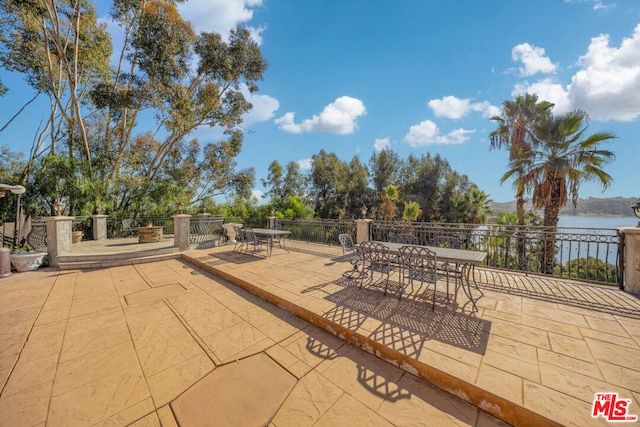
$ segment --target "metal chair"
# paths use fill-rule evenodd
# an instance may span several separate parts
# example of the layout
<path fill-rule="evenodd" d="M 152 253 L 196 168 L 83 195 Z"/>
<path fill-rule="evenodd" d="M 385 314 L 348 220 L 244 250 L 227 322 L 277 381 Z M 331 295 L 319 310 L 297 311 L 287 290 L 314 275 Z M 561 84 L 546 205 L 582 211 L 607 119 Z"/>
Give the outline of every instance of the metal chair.
<path fill-rule="evenodd" d="M 244 232 L 242 228 L 238 226 L 234 225 L 233 227 L 235 235 L 235 240 L 236 242 L 234 246 L 233 251 L 238 252 L 242 252 L 242 249 L 245 244 L 246 241 L 244 236 Z"/>
<path fill-rule="evenodd" d="M 371 271 L 370 280 L 372 282 L 376 272 L 381 275 L 381 279 L 385 279 L 385 286 L 384 293 L 386 296 L 390 277 L 390 273 L 395 270 L 396 264 L 392 263 L 389 248 L 379 242 L 367 241 L 360 244 L 363 262 L 363 275 L 360 286 L 362 288 L 365 278 L 369 276 L 366 272 Z"/>
<path fill-rule="evenodd" d="M 451 236 L 435 236 L 429 240 L 429 246 L 445 247 L 446 248 L 461 249 L 461 241 L 455 237 Z"/>
<path fill-rule="evenodd" d="M 435 310 L 436 288 L 438 276 L 437 269 L 437 257 L 435 252 L 426 247 L 410 246 L 402 246 L 399 250 L 400 256 L 401 274 L 401 287 L 400 298 L 407 284 L 411 285 L 412 291 L 414 290 L 413 286 L 415 281 L 423 283 L 432 283 L 434 287 L 433 295 L 432 310 Z M 449 293 L 448 284 L 447 286 L 447 298 Z"/>
<path fill-rule="evenodd" d="M 255 254 L 258 250 L 262 249 L 263 240 L 259 238 L 251 228 L 244 228 L 243 231 L 244 244 L 247 254 L 252 247 L 252 254 Z"/>
<path fill-rule="evenodd" d="M 460 284 L 463 279 L 463 270 L 457 265 L 446 262 L 440 262 L 438 265 L 438 270 L 445 275 L 447 283 L 447 293 L 449 286 L 449 280 L 451 276 L 454 279 L 457 287 L 459 282 Z M 435 236 L 429 240 L 429 246 L 435 246 L 444 248 L 461 249 L 461 241 L 455 237 L 451 236 Z"/>
<path fill-rule="evenodd" d="M 418 240 L 417 237 L 412 234 L 407 234 L 401 233 L 396 236 L 396 242 L 402 244 L 414 244 L 412 245 L 418 244 Z"/>
<path fill-rule="evenodd" d="M 362 263 L 362 258 L 360 253 L 355 246 L 352 237 L 347 234 L 339 234 L 338 239 L 343 252 L 343 259 L 350 262 L 353 267 L 352 269 L 343 273 L 342 276 L 349 279 L 363 278 L 363 273 L 366 277 L 366 272 L 359 270 L 360 266 Z"/>

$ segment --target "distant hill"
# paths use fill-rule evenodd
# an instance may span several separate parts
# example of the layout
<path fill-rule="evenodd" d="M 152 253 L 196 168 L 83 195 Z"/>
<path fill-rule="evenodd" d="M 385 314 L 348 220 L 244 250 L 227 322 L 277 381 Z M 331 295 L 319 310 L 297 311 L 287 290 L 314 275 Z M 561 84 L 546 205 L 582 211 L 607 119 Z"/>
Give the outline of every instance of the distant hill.
<path fill-rule="evenodd" d="M 590 198 L 584 199 L 579 198 L 575 209 L 570 201 L 568 206 L 560 211 L 560 215 L 591 215 L 604 216 L 608 215 L 615 216 L 634 216 L 630 206 L 638 202 L 638 198 L 625 198 L 621 197 L 607 198 Z M 510 202 L 492 202 L 490 205 L 494 215 L 503 212 L 516 211 L 516 201 Z M 525 209 L 528 210 L 532 208 L 531 203 L 525 203 Z"/>

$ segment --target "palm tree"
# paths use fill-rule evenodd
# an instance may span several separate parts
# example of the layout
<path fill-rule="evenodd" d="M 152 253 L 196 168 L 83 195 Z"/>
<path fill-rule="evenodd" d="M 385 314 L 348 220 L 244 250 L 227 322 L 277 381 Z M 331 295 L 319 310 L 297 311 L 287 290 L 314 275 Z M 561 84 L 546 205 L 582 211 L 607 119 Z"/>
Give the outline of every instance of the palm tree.
<path fill-rule="evenodd" d="M 383 191 L 381 195 L 382 201 L 380 208 L 384 220 L 387 221 L 391 220 L 393 218 L 396 208 L 396 201 L 399 195 L 397 185 L 390 184 L 383 188 Z"/>
<path fill-rule="evenodd" d="M 535 130 L 536 143 L 530 153 L 513 160 L 511 172 L 522 169 L 524 181 L 533 189 L 532 201 L 535 209 L 544 209 L 544 222 L 546 236 L 541 257 L 541 272 L 552 275 L 555 261 L 555 236 L 560 209 L 567 205 L 570 198 L 575 208 L 578 197 L 578 190 L 582 182 L 591 181 L 600 182 L 603 192 L 612 181 L 612 177 L 604 171 L 603 166 L 611 162 L 616 157 L 612 151 L 599 149 L 597 144 L 617 137 L 609 132 L 599 132 L 589 136 L 585 135 L 588 128 L 588 116 L 583 110 L 576 110 L 563 115 L 551 115 L 536 125 Z M 509 171 L 502 179 L 508 179 Z"/>
<path fill-rule="evenodd" d="M 534 130 L 536 125 L 550 115 L 554 104 L 546 101 L 539 102 L 536 94 L 526 94 L 518 97 L 513 101 L 504 101 L 500 116 L 491 117 L 491 120 L 498 122 L 498 128 L 490 134 L 491 148 L 508 148 L 510 152 L 510 162 L 511 168 L 509 176 L 514 178 L 514 188 L 516 192 L 516 208 L 519 230 L 517 244 L 517 248 L 520 270 L 526 270 L 525 240 L 524 236 L 525 214 L 524 206 L 525 202 L 525 189 L 528 183 L 524 179 L 522 168 L 522 161 L 530 151 L 536 140 L 533 136 Z"/>
<path fill-rule="evenodd" d="M 473 224 L 484 224 L 487 219 L 487 214 L 491 214 L 492 212 L 489 205 L 492 201 L 488 194 L 474 186 L 466 193 L 464 198 L 468 209 L 468 223 Z"/>

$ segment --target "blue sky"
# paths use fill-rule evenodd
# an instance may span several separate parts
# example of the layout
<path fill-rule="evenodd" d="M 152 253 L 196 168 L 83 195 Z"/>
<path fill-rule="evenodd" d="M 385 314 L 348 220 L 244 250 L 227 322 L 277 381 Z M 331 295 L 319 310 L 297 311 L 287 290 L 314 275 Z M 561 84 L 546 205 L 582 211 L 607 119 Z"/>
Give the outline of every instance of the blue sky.
<path fill-rule="evenodd" d="M 615 180 L 604 194 L 597 184 L 586 183 L 581 186 L 580 197 L 640 197 L 640 181 L 637 177 L 640 153 L 640 0 L 548 0 L 526 1 L 486 0 L 401 0 L 393 2 L 378 0 L 189 0 L 180 6 L 183 16 L 192 22 L 196 31 L 215 31 L 225 34 L 237 24 L 250 27 L 269 65 L 258 92 L 250 97 L 255 109 L 244 119 L 247 132 L 238 162 L 241 167 L 253 166 L 256 171 L 256 194 L 266 190 L 259 181 L 266 176 L 269 163 L 276 159 L 283 165 L 293 160 L 308 168 L 311 156 L 323 149 L 348 162 L 356 154 L 366 163 L 376 149 L 391 148 L 402 156 L 440 153 L 460 174 L 465 174 L 495 201 L 514 200 L 511 184 L 498 182 L 506 169 L 507 153 L 489 149 L 489 134 L 496 126 L 488 117 L 498 113 L 503 101 L 528 91 L 556 104 L 556 114 L 582 108 L 591 116 L 589 132 L 608 131 L 620 137 L 602 147 L 616 151 L 616 160 L 606 168 Z M 7 131 L 0 133 L 0 145 L 28 151 L 34 133 L 33 120 L 43 115 L 34 104 Z M 5 98 L 0 115 L 2 125 L 30 95 L 16 84 L 17 77 L 0 70 L 0 78 L 11 90 Z M 214 129 L 200 129 L 195 134 L 202 142 L 220 137 Z M 99 12 L 107 20 L 105 2 L 101 2 Z"/>

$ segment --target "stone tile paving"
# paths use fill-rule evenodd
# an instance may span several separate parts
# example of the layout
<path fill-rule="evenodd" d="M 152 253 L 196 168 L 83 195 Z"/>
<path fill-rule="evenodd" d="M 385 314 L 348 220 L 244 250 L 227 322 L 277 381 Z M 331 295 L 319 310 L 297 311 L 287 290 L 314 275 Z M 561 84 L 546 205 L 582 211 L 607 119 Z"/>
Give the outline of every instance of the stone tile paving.
<path fill-rule="evenodd" d="M 441 296 L 435 311 L 430 310 L 431 295 L 414 294 L 400 301 L 393 295 L 383 296 L 380 287 L 360 287 L 340 279 L 341 273 L 352 268 L 348 262 L 340 262 L 340 249 L 289 242 L 289 253 L 281 251 L 268 258 L 235 254 L 225 247 L 187 253 L 187 258 L 277 303 L 294 302 L 288 309 L 313 318 L 314 324 L 329 320 L 326 329 L 342 327 L 337 333 L 348 334 L 351 342 L 363 342 L 362 347 L 380 344 L 396 353 L 381 355 L 397 365 L 409 363 L 407 371 L 418 369 L 419 375 L 463 397 L 465 393 L 479 393 L 464 398 L 481 406 L 483 398 L 490 398 L 504 407 L 486 409 L 496 414 L 509 410 L 509 406 L 526 408 L 560 424 L 580 426 L 606 424 L 604 418 L 592 419 L 591 410 L 596 392 L 614 391 L 631 400 L 630 413 L 640 414 L 640 319 L 638 298 L 614 288 L 589 286 L 590 303 L 584 304 L 579 300 L 560 302 L 555 298 L 547 302 L 540 296 L 505 289 L 501 293 L 493 284 L 482 288 L 484 295 L 478 302 L 479 312 L 472 317 L 465 308 L 464 294 L 460 293 L 456 302 L 448 304 Z M 557 285 L 579 295 L 583 286 L 566 281 Z M 624 308 L 618 313 L 603 306 L 602 301 L 613 301 Z M 396 393 L 393 381 L 385 391 L 390 397 Z M 478 275 L 499 276 L 503 273 L 480 271 Z M 363 404 L 375 402 L 375 390 Z M 504 418 L 511 419 L 511 414 L 503 413 Z M 331 378 L 332 383 L 339 381 L 337 376 Z M 370 352 L 379 352 L 381 347 L 376 347 Z M 350 335 L 345 330 L 356 332 Z"/>
<path fill-rule="evenodd" d="M 271 426 L 335 425 L 464 425 L 497 426 L 505 424 L 474 406 L 455 397 L 236 286 L 178 259 L 154 263 L 90 270 L 56 271 L 47 268 L 0 279 L 0 426 L 62 426 L 109 425 L 164 426 L 179 425 L 180 403 L 192 401 L 188 391 L 198 391 L 197 385 L 224 366 L 232 367 L 259 354 L 273 362 L 296 382 L 282 403 L 270 405 Z M 271 258 L 241 263 L 243 274 L 275 292 L 321 310 L 328 310 L 336 304 L 302 293 L 316 283 L 329 284 L 342 266 L 327 271 L 309 272 L 307 259 Z M 231 425 L 237 414 L 217 407 L 220 425 Z M 215 406 L 216 399 L 206 399 L 206 394 L 220 387 L 199 387 L 206 389 L 195 396 Z M 286 290 L 282 276 L 295 285 Z M 286 260 L 284 269 L 273 261 Z M 264 374 L 252 370 L 248 378 Z M 274 268 L 287 273 L 274 275 Z M 244 385 L 249 396 L 251 385 Z"/>

